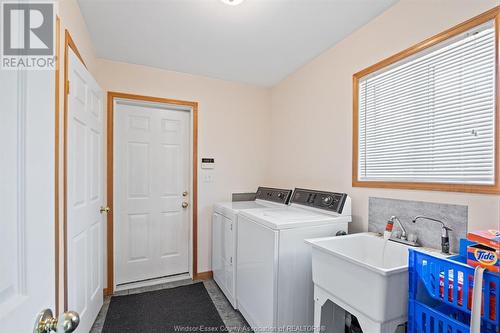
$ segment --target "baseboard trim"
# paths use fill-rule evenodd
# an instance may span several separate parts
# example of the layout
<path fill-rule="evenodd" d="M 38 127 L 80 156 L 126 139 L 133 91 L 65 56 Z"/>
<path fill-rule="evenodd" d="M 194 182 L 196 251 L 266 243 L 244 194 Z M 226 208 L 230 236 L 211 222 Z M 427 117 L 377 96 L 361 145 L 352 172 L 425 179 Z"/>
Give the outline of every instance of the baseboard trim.
<path fill-rule="evenodd" d="M 213 272 L 211 271 L 207 271 L 205 272 L 201 272 L 197 273 L 194 277 L 195 280 L 205 280 L 212 279 L 213 277 Z"/>
<path fill-rule="evenodd" d="M 111 288 L 104 288 L 103 291 L 103 296 L 111 296 L 112 294 L 111 290 L 109 289 Z"/>

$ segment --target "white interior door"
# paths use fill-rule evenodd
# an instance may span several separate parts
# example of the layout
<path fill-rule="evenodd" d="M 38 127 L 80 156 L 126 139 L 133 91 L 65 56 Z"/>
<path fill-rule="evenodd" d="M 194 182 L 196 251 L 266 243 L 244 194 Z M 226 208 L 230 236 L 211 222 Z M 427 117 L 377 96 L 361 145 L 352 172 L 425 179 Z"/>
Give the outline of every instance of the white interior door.
<path fill-rule="evenodd" d="M 69 308 L 79 312 L 81 321 L 77 331 L 84 333 L 89 331 L 103 303 L 103 225 L 104 217 L 100 212 L 100 207 L 105 205 L 103 194 L 104 175 L 103 152 L 103 92 L 91 75 L 73 52 L 69 49 L 68 60 L 68 77 L 70 85 L 68 99 L 68 118 L 67 151 L 68 155 L 67 212 L 68 304 Z"/>
<path fill-rule="evenodd" d="M 0 69 L 0 140 L 2 144 L 0 166 L 0 245 L 0 332 L 32 332 L 37 313 L 46 308 L 55 309 L 54 193 L 54 71 L 17 71 Z"/>
<path fill-rule="evenodd" d="M 190 150 L 189 139 L 190 117 L 189 112 L 148 105 L 132 104 L 125 101 L 116 101 L 115 106 L 115 126 L 114 149 L 115 155 L 114 188 L 116 268 L 115 281 L 116 285 L 185 273 L 189 272 L 189 233 L 190 209 L 183 207 L 183 202 L 189 203 L 189 194 L 190 178 L 189 158 Z"/>

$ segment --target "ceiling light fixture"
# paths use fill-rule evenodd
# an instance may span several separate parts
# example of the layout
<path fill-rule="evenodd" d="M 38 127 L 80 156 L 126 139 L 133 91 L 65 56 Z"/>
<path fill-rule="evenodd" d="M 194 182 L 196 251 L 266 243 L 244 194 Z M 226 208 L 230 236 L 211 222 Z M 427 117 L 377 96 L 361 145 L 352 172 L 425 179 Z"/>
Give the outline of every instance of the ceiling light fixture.
<path fill-rule="evenodd" d="M 228 5 L 235 6 L 240 4 L 245 0 L 221 0 L 222 3 L 223 1 L 223 3 Z"/>

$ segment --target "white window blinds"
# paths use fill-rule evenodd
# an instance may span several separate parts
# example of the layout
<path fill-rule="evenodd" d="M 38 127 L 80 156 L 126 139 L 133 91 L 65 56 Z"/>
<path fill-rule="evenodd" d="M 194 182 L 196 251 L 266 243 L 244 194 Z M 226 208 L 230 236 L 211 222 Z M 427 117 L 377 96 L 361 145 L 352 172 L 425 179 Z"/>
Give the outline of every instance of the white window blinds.
<path fill-rule="evenodd" d="M 358 140 L 358 181 L 421 182 L 472 184 L 495 184 L 495 33 L 494 22 L 491 21 L 380 70 L 361 78 L 358 82 L 358 105 L 359 109 Z"/>

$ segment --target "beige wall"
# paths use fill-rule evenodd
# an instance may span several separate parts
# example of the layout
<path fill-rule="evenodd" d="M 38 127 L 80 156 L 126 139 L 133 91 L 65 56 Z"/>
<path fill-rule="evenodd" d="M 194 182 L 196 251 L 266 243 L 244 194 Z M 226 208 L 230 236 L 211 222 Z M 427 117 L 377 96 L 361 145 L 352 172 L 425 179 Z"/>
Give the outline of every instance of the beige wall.
<path fill-rule="evenodd" d="M 211 219 L 212 205 L 218 201 L 231 200 L 231 193 L 241 191 L 254 191 L 265 179 L 269 151 L 266 144 L 270 136 L 270 95 L 268 89 L 157 69 L 149 67 L 116 62 L 99 59 L 97 63 L 97 80 L 105 90 L 199 102 L 199 157 L 215 157 L 214 181 L 210 183 L 203 182 L 205 171 L 199 168 L 198 207 L 198 272 L 211 271 Z"/>
<path fill-rule="evenodd" d="M 72 38 L 75 42 L 81 55 L 84 60 L 87 67 L 91 73 L 95 74 L 96 68 L 96 57 L 95 52 L 86 24 L 80 11 L 79 5 L 76 0 L 60 0 L 57 2 L 58 6 L 58 15 L 61 20 L 61 36 L 62 38 L 61 51 L 64 52 L 64 32 L 66 28 L 70 33 Z"/>
<path fill-rule="evenodd" d="M 498 5 L 498 0 L 402 0 L 381 15 L 293 74 L 272 89 L 272 148 L 270 158 L 269 182 L 277 186 L 298 186 L 348 192 L 353 198 L 353 220 L 351 231 L 367 231 L 368 198 L 372 196 L 469 205 L 469 230 L 498 226 L 500 222 L 500 196 L 440 192 L 355 188 L 351 187 L 352 143 L 352 75 L 357 72 L 397 52 Z"/>

